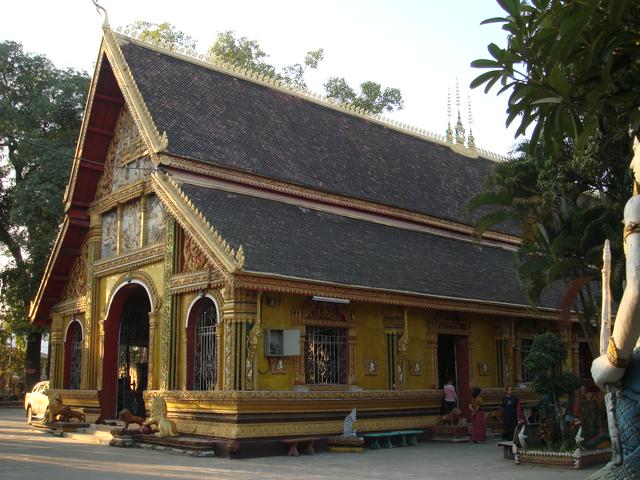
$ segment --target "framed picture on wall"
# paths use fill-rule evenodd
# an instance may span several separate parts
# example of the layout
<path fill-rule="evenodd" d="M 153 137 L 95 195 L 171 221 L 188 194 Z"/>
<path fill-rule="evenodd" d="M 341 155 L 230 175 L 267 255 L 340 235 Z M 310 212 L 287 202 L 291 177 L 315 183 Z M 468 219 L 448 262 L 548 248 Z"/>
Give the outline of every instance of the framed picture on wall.
<path fill-rule="evenodd" d="M 478 362 L 478 367 L 479 375 L 482 376 L 487 376 L 489 375 L 488 366 L 486 362 Z"/>

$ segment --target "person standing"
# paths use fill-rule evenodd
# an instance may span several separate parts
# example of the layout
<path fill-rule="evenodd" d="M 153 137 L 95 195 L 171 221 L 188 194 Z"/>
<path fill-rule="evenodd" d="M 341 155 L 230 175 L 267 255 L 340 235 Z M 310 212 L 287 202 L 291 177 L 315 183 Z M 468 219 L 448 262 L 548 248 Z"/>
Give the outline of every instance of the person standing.
<path fill-rule="evenodd" d="M 513 386 L 507 386 L 505 394 L 502 399 L 503 425 L 504 432 L 503 437 L 506 440 L 513 440 L 514 432 L 517 425 L 517 422 L 520 410 L 520 403 L 518 397 L 513 394 Z"/>
<path fill-rule="evenodd" d="M 442 409 L 442 414 L 445 415 L 451 412 L 455 408 L 457 407 L 457 396 L 455 388 L 453 384 L 453 380 L 449 379 L 445 384 L 443 388 L 444 397 Z"/>
<path fill-rule="evenodd" d="M 472 396 L 471 403 L 468 405 L 471 412 L 471 427 L 472 441 L 475 443 L 482 443 L 486 442 L 485 414 L 482 405 L 482 398 L 480 397 L 481 389 L 478 387 L 474 387 L 472 391 Z"/>

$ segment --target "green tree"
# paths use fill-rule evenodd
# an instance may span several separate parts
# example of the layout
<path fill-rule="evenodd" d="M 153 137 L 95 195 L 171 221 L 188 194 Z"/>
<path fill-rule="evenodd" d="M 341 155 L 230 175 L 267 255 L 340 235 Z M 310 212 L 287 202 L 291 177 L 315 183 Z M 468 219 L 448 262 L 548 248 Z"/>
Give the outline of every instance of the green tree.
<path fill-rule="evenodd" d="M 63 214 L 62 198 L 70 170 L 73 146 L 77 139 L 88 86 L 88 75 L 72 70 L 59 70 L 44 56 L 25 53 L 19 43 L 8 41 L 0 43 L 0 146 L 0 244 L 10 261 L 0 272 L 3 287 L 0 293 L 4 320 L 14 334 L 26 338 L 25 367 L 27 388 L 40 379 L 40 347 L 42 331 L 28 323 L 28 305 L 35 295 Z M 60 156 L 59 150 L 69 151 L 68 157 Z"/>
<path fill-rule="evenodd" d="M 476 228 L 478 233 L 505 220 L 515 220 L 522 227 L 523 239 L 517 258 L 520 279 L 532 303 L 537 302 L 545 288 L 561 280 L 575 296 L 577 310 L 582 312 L 584 330 L 589 330 L 593 314 L 598 311 L 598 300 L 591 290 L 589 280 L 597 280 L 602 263 L 601 250 L 606 237 L 611 239 L 615 264 L 612 278 L 614 297 L 620 298 L 624 273 L 620 219 L 633 182 L 628 166 L 633 153 L 629 129 L 637 136 L 640 98 L 639 12 L 626 0 L 588 0 L 577 2 L 554 0 L 498 0 L 507 15 L 486 20 L 482 23 L 500 23 L 508 34 L 506 48 L 491 44 L 487 47 L 492 58 L 473 61 L 473 67 L 488 69 L 472 82 L 472 88 L 484 85 L 486 93 L 497 85 L 499 94 L 508 93 L 507 126 L 519 118 L 516 138 L 531 129 L 532 135 L 512 160 L 497 166 L 482 190 L 469 205 L 472 210 L 485 208 Z"/>
<path fill-rule="evenodd" d="M 567 439 L 564 432 L 565 425 L 563 411 L 560 407 L 560 397 L 575 391 L 581 386 L 581 381 L 577 376 L 564 370 L 564 366 L 567 356 L 566 346 L 558 336 L 551 331 L 535 337 L 530 350 L 524 361 L 524 368 L 533 379 L 533 389 L 544 396 L 539 405 L 541 412 L 541 423 L 546 431 L 547 448 L 556 447 L 565 448 Z"/>
<path fill-rule="evenodd" d="M 164 22 L 159 24 L 143 21 L 137 21 L 127 27 L 132 35 L 147 43 L 171 50 L 181 49 L 189 53 L 194 53 L 197 46 L 197 41 L 176 28 L 168 22 Z"/>
<path fill-rule="evenodd" d="M 269 54 L 264 51 L 256 40 L 244 36 L 238 37 L 232 30 L 218 33 L 215 42 L 207 51 L 205 57 L 210 62 L 218 61 L 243 68 L 271 77 L 302 90 L 308 89 L 305 77 L 306 72 L 310 69 L 317 69 L 324 56 L 324 49 L 308 51 L 301 63 L 296 63 L 279 68 L 268 62 Z M 404 108 L 401 91 L 396 88 L 384 88 L 376 82 L 368 81 L 362 83 L 358 94 L 349 86 L 343 77 L 331 77 L 324 85 L 326 96 L 345 104 L 354 106 L 376 114 L 386 111 L 390 112 Z M 137 21 L 126 28 L 144 41 L 173 50 L 180 49 L 195 52 L 196 42 L 183 32 L 177 30 L 169 23 L 155 24 L 143 21 Z"/>
<path fill-rule="evenodd" d="M 327 97 L 335 99 L 343 103 L 352 105 L 357 108 L 361 108 L 372 113 L 377 114 L 381 113 L 385 110 L 389 112 L 402 109 L 404 104 L 400 90 L 396 88 L 386 88 L 383 90 L 381 85 L 372 81 L 363 82 L 360 86 L 360 93 L 356 93 L 354 89 L 350 87 L 344 78 L 340 77 L 331 77 L 324 85 L 325 90 Z"/>

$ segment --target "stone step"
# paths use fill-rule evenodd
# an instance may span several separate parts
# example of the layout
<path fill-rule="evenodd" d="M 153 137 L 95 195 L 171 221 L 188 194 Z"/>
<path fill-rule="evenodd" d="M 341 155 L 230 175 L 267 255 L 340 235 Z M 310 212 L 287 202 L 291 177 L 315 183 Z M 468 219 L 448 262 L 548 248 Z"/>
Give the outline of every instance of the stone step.
<path fill-rule="evenodd" d="M 65 437 L 78 441 L 95 444 L 108 445 L 112 437 L 111 432 L 112 429 L 119 428 L 114 426 L 90 424 L 89 428 L 83 429 L 79 429 L 75 432 L 65 433 Z"/>

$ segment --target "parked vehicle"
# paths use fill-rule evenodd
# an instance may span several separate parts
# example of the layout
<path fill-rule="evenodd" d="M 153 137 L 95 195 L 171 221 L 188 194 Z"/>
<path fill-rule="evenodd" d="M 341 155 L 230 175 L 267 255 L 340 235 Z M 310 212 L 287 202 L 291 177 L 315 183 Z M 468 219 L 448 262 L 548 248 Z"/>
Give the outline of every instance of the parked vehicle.
<path fill-rule="evenodd" d="M 32 391 L 27 393 L 25 397 L 25 403 L 24 403 L 26 412 L 27 422 L 28 423 L 35 419 L 43 419 L 46 413 L 48 407 L 49 399 L 45 393 L 49 388 L 49 381 L 43 381 L 38 383 L 33 387 Z"/>

